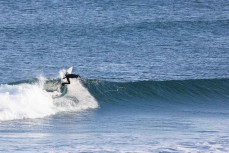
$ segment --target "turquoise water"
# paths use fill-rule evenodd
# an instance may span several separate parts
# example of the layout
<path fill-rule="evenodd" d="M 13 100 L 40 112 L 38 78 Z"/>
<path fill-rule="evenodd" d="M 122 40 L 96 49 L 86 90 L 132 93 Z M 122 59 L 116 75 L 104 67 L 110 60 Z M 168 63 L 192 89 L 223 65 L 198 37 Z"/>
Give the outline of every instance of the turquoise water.
<path fill-rule="evenodd" d="M 49 1 L 40 0 L 35 2 L 3 0 L 0 4 L 0 107 L 0 152 L 167 152 L 229 152 L 229 51 L 229 31 L 229 2 L 224 0 L 216 1 L 134 1 L 61 1 L 57 0 Z M 73 72 L 82 75 L 82 80 L 71 80 L 71 84 L 60 89 L 61 79 L 66 69 L 70 66 L 74 67 Z"/>

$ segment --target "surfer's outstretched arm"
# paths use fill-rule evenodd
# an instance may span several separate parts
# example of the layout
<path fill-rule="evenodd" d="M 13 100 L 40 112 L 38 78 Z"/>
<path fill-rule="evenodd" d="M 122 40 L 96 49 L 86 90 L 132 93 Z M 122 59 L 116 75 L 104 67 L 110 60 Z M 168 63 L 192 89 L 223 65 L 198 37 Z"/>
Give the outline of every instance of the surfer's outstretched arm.
<path fill-rule="evenodd" d="M 80 75 L 76 74 L 78 75 L 75 75 L 75 78 L 79 78 L 77 77 L 81 78 Z"/>
<path fill-rule="evenodd" d="M 81 78 L 78 74 L 72 74 L 68 76 L 71 78 L 76 78 L 80 77 Z"/>

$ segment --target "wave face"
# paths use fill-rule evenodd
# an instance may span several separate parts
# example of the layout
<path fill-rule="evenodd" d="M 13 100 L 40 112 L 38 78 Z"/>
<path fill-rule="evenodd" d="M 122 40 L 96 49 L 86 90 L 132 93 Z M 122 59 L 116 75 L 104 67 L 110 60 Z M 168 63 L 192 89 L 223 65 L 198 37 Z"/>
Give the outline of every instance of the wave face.
<path fill-rule="evenodd" d="M 55 114 L 62 111 L 81 111 L 86 109 L 90 109 L 97 108 L 98 104 L 96 100 L 90 94 L 84 86 L 77 80 L 73 80 L 70 85 L 62 89 L 62 94 L 59 88 L 60 86 L 60 81 L 50 84 L 49 81 L 42 78 L 36 81 L 29 81 L 21 82 L 5 85 L 0 85 L 0 121 L 7 120 L 19 119 L 28 118 L 40 118 L 46 116 Z"/>
<path fill-rule="evenodd" d="M 165 102 L 176 105 L 179 103 L 188 104 L 198 105 L 202 104 L 207 105 L 214 104 L 212 105 L 220 104 L 224 104 L 229 102 L 229 79 L 206 79 L 204 80 L 184 80 L 162 81 L 149 81 L 127 82 L 111 82 L 95 80 L 87 80 L 83 82 L 88 89 L 95 97 L 98 101 L 119 102 L 123 102 L 127 101 L 132 102 L 146 101 L 152 103 Z"/>

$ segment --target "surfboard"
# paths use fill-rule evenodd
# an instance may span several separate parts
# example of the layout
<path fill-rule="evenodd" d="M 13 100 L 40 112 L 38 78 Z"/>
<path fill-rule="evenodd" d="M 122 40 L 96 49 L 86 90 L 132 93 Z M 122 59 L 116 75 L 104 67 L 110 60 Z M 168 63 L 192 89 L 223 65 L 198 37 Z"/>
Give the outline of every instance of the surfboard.
<path fill-rule="evenodd" d="M 69 74 L 71 74 L 73 69 L 73 65 L 72 67 L 68 68 L 66 72 Z"/>

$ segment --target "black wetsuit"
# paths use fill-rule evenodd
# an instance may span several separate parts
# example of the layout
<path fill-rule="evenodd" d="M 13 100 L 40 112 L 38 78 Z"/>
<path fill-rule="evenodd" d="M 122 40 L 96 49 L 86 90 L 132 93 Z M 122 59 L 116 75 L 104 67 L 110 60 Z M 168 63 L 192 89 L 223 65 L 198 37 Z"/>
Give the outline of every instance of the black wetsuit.
<path fill-rule="evenodd" d="M 76 78 L 81 77 L 79 75 L 75 74 L 65 74 L 65 77 L 62 79 L 66 78 L 68 82 L 66 82 L 62 83 L 62 86 L 66 84 L 70 84 L 70 79 L 68 78 Z"/>

